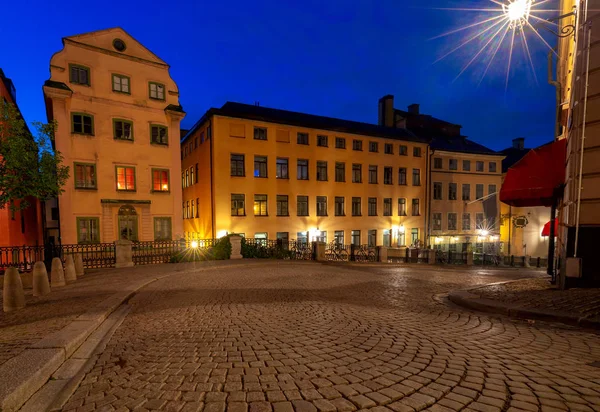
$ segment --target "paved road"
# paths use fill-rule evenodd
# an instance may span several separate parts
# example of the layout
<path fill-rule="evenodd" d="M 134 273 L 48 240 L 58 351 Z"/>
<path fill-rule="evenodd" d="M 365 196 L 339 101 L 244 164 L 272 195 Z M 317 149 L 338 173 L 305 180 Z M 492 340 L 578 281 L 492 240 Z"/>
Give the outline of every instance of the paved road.
<path fill-rule="evenodd" d="M 326 412 L 368 409 L 375 411 L 520 411 L 600 411 L 600 369 L 587 364 L 600 360 L 600 336 L 590 332 L 557 325 L 525 322 L 470 312 L 448 304 L 437 296 L 453 289 L 535 275 L 533 272 L 480 270 L 467 273 L 449 269 L 337 266 L 303 262 L 267 262 L 260 266 L 172 276 L 147 287 L 130 302 L 133 309 L 63 410 L 141 410 L 232 412 Z"/>

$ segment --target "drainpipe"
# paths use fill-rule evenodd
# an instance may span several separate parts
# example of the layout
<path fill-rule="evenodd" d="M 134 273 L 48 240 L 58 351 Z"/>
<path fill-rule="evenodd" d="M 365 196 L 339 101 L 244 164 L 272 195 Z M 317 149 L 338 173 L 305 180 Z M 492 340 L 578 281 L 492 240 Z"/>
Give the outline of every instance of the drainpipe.
<path fill-rule="evenodd" d="M 560 111 L 562 95 L 562 88 L 560 82 L 553 79 L 553 72 L 552 55 L 557 52 L 557 47 L 548 52 L 548 83 L 556 87 L 556 103 L 555 126 L 555 134 L 554 139 L 557 140 L 560 133 Z M 548 248 L 548 257 L 547 274 L 551 276 L 554 281 L 554 266 L 555 244 L 555 229 L 554 222 L 556 218 L 556 212 L 558 200 L 558 193 L 555 189 L 555 193 L 553 197 L 553 202 L 551 207 L 550 224 L 550 232 Z"/>
<path fill-rule="evenodd" d="M 552 62 L 553 54 L 557 52 L 557 47 L 548 52 L 548 84 L 555 86 L 556 92 L 556 99 L 555 122 L 555 140 L 558 138 L 560 129 L 560 119 L 559 121 L 561 103 L 562 93 L 562 88 L 560 82 L 553 79 L 553 66 Z"/>

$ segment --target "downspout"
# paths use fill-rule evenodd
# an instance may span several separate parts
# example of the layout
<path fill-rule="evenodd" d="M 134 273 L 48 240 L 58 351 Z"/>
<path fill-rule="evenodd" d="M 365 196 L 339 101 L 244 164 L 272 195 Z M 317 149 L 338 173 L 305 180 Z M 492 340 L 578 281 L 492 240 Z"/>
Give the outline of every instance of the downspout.
<path fill-rule="evenodd" d="M 554 224 L 556 217 L 556 211 L 558 200 L 558 194 L 556 190 L 554 196 L 551 209 L 550 222 L 550 232 L 548 248 L 548 257 L 547 274 L 551 276 L 554 281 L 554 268 L 555 246 L 555 228 Z M 555 133 L 554 140 L 556 141 L 560 133 L 560 119 L 559 121 L 562 93 L 561 83 L 553 79 L 553 75 L 552 54 L 557 52 L 557 47 L 548 52 L 548 83 L 556 87 L 556 104 L 555 127 Z"/>
<path fill-rule="evenodd" d="M 210 155 L 209 159 L 210 175 L 210 187 L 211 209 L 211 238 L 214 239 L 216 238 L 215 227 L 215 198 L 214 189 L 213 156 L 213 141 L 215 134 L 215 129 L 211 126 L 214 126 L 210 120 L 209 122 L 209 127 L 211 127 L 211 136 L 209 136 L 210 144 Z"/>

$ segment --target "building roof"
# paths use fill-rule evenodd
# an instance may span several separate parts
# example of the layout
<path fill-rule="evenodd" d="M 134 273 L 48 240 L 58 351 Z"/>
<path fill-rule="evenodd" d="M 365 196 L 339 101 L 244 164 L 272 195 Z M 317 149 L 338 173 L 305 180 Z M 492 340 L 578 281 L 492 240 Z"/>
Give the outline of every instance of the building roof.
<path fill-rule="evenodd" d="M 453 138 L 441 137 L 433 138 L 430 144 L 432 149 L 445 151 L 467 153 L 503 156 L 503 154 L 490 149 L 463 136 Z"/>
<path fill-rule="evenodd" d="M 51 80 L 47 80 L 44 82 L 44 86 L 60 89 L 64 90 L 73 91 L 64 83 Z"/>
<path fill-rule="evenodd" d="M 220 109 L 212 108 L 206 112 L 203 116 L 182 139 L 182 142 L 212 115 L 217 115 L 289 125 L 294 126 L 310 128 L 377 137 L 389 138 L 399 140 L 427 143 L 426 139 L 418 137 L 406 129 L 384 127 L 372 124 L 290 111 L 232 102 L 227 102 Z"/>
<path fill-rule="evenodd" d="M 503 173 L 507 172 L 510 167 L 511 167 L 524 157 L 532 148 L 525 148 L 521 149 L 513 147 L 510 147 L 500 151 L 500 152 L 506 156 L 502 163 L 502 167 Z M 545 146 L 553 142 L 554 140 L 547 143 L 541 145 L 536 148 L 539 148 Z"/>

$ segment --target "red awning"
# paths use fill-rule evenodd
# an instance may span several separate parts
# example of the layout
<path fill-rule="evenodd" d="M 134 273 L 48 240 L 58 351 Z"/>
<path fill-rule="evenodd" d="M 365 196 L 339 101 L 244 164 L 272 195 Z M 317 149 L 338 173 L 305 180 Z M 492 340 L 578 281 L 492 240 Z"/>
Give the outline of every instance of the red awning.
<path fill-rule="evenodd" d="M 566 151 L 566 139 L 561 139 L 531 150 L 519 161 L 509 168 L 500 191 L 500 200 L 506 204 L 519 207 L 542 206 L 552 206 L 555 189 L 559 187 L 564 183 L 565 175 Z"/>
<path fill-rule="evenodd" d="M 550 236 L 551 223 L 549 220 L 544 226 L 542 231 L 541 236 L 548 237 Z M 558 231 L 558 218 L 555 218 L 554 223 L 554 235 L 556 238 Z"/>

